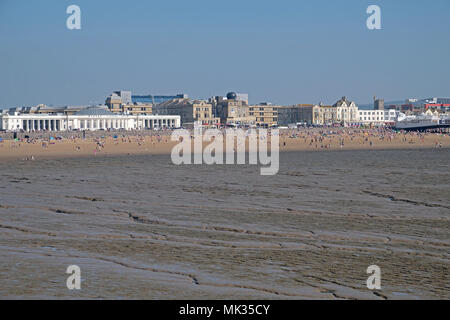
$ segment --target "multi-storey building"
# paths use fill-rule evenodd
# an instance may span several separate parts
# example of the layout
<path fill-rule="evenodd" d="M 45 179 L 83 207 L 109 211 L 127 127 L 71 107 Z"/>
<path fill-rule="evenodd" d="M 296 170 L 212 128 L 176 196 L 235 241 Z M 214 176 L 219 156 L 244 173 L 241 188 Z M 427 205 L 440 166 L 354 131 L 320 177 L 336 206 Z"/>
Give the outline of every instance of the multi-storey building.
<path fill-rule="evenodd" d="M 106 98 L 105 104 L 107 105 L 111 112 L 116 113 L 123 114 L 144 115 L 148 114 L 152 114 L 152 109 L 153 105 L 150 103 L 144 103 L 132 102 L 131 93 L 130 91 L 116 91 Z"/>
<path fill-rule="evenodd" d="M 115 94 L 121 97 L 122 103 L 125 104 L 131 104 L 133 103 L 132 99 L 132 95 L 131 91 L 126 91 L 120 90 L 122 91 L 114 91 Z"/>
<path fill-rule="evenodd" d="M 349 101 L 346 97 L 342 97 L 338 102 L 331 106 L 317 105 L 313 107 L 313 124 L 320 125 L 331 125 L 335 124 L 346 125 L 356 124 L 358 121 L 358 108 L 354 102 Z"/>
<path fill-rule="evenodd" d="M 183 125 L 192 125 L 196 123 L 209 126 L 212 125 L 217 125 L 221 122 L 219 118 L 213 116 L 212 108 L 212 104 L 202 100 L 191 100 L 187 98 L 179 98 L 163 102 L 154 106 L 153 111 L 154 114 L 163 115 L 180 115 Z"/>
<path fill-rule="evenodd" d="M 117 113 L 121 113 L 123 112 L 122 105 L 124 104 L 120 95 L 119 95 L 115 92 L 114 91 L 111 95 L 106 98 L 105 103 L 107 105 L 111 112 Z"/>
<path fill-rule="evenodd" d="M 145 104 L 138 103 L 134 104 L 130 104 L 122 105 L 122 111 L 119 111 L 119 113 L 130 114 L 137 115 L 141 115 L 152 114 L 152 110 L 153 108 L 152 104 Z"/>
<path fill-rule="evenodd" d="M 337 122 L 342 124 L 344 125 L 357 123 L 358 119 L 358 108 L 354 102 L 353 101 L 349 101 L 346 97 L 342 97 L 339 101 L 334 104 L 332 108 L 336 110 L 336 116 Z"/>
<path fill-rule="evenodd" d="M 279 106 L 275 106 L 268 103 L 261 103 L 257 105 L 253 105 L 249 106 L 249 116 L 252 117 L 254 116 L 256 125 L 262 127 L 272 127 L 278 125 L 278 110 Z"/>
<path fill-rule="evenodd" d="M 375 99 L 374 102 L 374 110 L 384 110 L 384 99 Z"/>
<path fill-rule="evenodd" d="M 151 104 L 155 105 L 161 103 L 175 99 L 187 99 L 188 95 L 184 94 L 170 95 L 154 95 L 148 94 L 150 95 L 132 95 L 131 98 L 133 103 Z"/>
<path fill-rule="evenodd" d="M 246 100 L 239 100 L 236 93 L 230 92 L 232 93 L 228 93 L 226 98 L 219 96 L 214 97 L 209 100 L 213 108 L 214 115 L 219 118 L 222 124 L 233 125 L 256 125 L 256 115 L 250 115 L 250 108 Z"/>
<path fill-rule="evenodd" d="M 358 120 L 359 124 L 372 125 L 394 125 L 397 120 L 399 113 L 400 112 L 394 109 L 388 109 L 384 110 L 358 110 Z"/>
<path fill-rule="evenodd" d="M 299 104 L 291 106 L 280 106 L 277 108 L 278 114 L 278 126 L 286 126 L 292 124 L 296 124 L 300 123 L 309 125 L 313 124 L 313 109 L 314 105 L 310 104 Z"/>
<path fill-rule="evenodd" d="M 446 113 L 450 112 L 450 103 L 446 104 L 442 103 L 428 103 L 424 105 L 424 111 L 431 110 L 432 112 L 436 111 L 439 113 Z"/>
<path fill-rule="evenodd" d="M 330 125 L 338 123 L 337 120 L 337 115 L 336 111 L 332 106 L 326 105 L 315 105 L 313 108 L 313 124 L 316 125 Z"/>
<path fill-rule="evenodd" d="M 249 107 L 249 116 L 256 116 L 256 125 L 263 127 L 270 127 L 277 126 L 278 122 L 278 110 L 279 106 L 275 106 L 267 103 L 262 103 L 258 105 L 253 105 Z"/>
<path fill-rule="evenodd" d="M 358 119 L 359 123 L 364 124 L 372 124 L 379 125 L 384 124 L 385 119 L 384 114 L 385 116 L 385 111 L 383 110 L 360 110 L 359 112 Z"/>
<path fill-rule="evenodd" d="M 426 112 L 427 110 L 431 109 L 432 112 L 436 111 L 439 113 L 445 113 L 450 112 L 450 98 L 440 98 L 434 97 L 436 98 L 420 99 L 407 99 L 405 103 L 401 104 L 390 105 L 389 108 L 393 108 L 407 115 L 419 115 Z"/>

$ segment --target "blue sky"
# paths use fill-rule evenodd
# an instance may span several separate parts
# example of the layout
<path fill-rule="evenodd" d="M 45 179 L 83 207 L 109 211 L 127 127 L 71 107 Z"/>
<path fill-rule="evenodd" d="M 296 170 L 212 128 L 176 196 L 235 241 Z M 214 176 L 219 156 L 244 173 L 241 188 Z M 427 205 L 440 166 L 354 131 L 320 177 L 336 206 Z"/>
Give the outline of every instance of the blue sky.
<path fill-rule="evenodd" d="M 450 0 L 400 0 L 390 1 L 340 0 L 290 1 L 242 0 L 238 1 L 196 0 L 111 1 L 95 0 L 44 0 L 40 1 L 0 0 L 0 106 L 34 105 L 40 103 L 55 105 L 101 103 L 112 90 L 131 90 L 137 94 L 152 93 L 156 94 L 185 93 L 194 98 L 205 98 L 233 91 L 249 93 L 251 103 L 266 101 L 279 104 L 310 103 L 332 103 L 344 95 L 360 103 L 370 102 L 373 94 L 391 101 L 411 97 L 450 96 Z M 73 3 L 81 7 L 82 30 L 71 30 L 66 29 L 66 8 Z M 366 8 L 372 4 L 380 5 L 382 12 L 382 30 L 368 30 Z"/>

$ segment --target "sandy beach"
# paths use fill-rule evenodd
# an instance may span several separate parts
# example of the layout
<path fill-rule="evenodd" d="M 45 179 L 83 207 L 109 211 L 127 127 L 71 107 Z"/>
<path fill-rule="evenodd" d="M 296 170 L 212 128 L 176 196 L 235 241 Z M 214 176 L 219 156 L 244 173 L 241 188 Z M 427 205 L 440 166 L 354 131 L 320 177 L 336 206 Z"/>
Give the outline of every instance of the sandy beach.
<path fill-rule="evenodd" d="M 29 136 L 29 138 L 20 137 L 16 140 L 6 137 L 0 143 L 0 161 L 17 160 L 32 160 L 74 157 L 96 157 L 122 155 L 170 154 L 172 149 L 178 142 L 171 141 L 170 137 L 171 131 L 152 132 L 89 133 L 84 140 L 79 133 L 75 134 L 65 133 L 65 137 L 51 139 L 50 137 L 58 137 L 58 133 L 48 133 L 44 135 Z M 279 148 L 281 152 L 310 151 L 361 150 L 407 149 L 430 148 L 448 148 L 450 144 L 450 135 L 443 133 L 396 132 L 387 130 L 375 129 L 321 129 L 280 130 Z M 209 143 L 205 142 L 204 147 Z"/>

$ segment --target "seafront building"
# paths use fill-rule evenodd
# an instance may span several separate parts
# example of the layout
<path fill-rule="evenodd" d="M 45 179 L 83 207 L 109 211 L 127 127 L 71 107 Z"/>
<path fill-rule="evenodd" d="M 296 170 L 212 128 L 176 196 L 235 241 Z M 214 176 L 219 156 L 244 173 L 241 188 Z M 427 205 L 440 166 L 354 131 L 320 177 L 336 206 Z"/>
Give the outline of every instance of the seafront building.
<path fill-rule="evenodd" d="M 82 110 L 85 106 L 71 106 L 55 107 L 51 107 L 44 104 L 39 104 L 39 105 L 31 107 L 17 107 L 6 109 L 6 113 L 7 112 L 9 113 L 13 113 L 17 112 L 19 113 L 42 114 L 60 114 L 71 115 Z M 5 111 L 5 110 L 3 110 L 4 113 Z"/>
<path fill-rule="evenodd" d="M 221 124 L 231 126 L 247 126 L 270 127 L 276 126 L 278 123 L 278 107 L 267 102 L 260 103 L 256 105 L 249 105 L 248 100 L 248 94 L 229 92 L 226 97 L 220 96 L 216 96 L 209 99 L 209 101 L 212 105 L 214 115 L 219 118 Z"/>
<path fill-rule="evenodd" d="M 384 99 L 378 99 L 374 98 L 374 110 L 384 110 Z"/>
<path fill-rule="evenodd" d="M 157 96 L 151 95 L 133 95 L 128 91 L 116 91 L 107 97 L 105 103 L 111 112 L 118 114 L 143 115 L 175 115 L 180 117 L 182 123 L 187 126 L 194 125 L 195 123 L 207 126 L 211 126 L 219 124 L 220 120 L 213 116 L 212 105 L 206 101 L 200 100 L 190 100 L 187 95 L 183 94 L 165 96 L 161 95 Z"/>
<path fill-rule="evenodd" d="M 395 104 L 389 103 L 385 105 L 385 109 L 394 109 L 407 115 L 419 115 L 426 112 L 427 110 L 431 109 L 432 112 L 436 111 L 441 114 L 450 114 L 450 98 L 445 98 L 433 97 L 435 98 L 419 99 L 406 99 L 404 102 Z"/>
<path fill-rule="evenodd" d="M 358 108 L 354 102 L 349 100 L 344 96 L 332 106 L 316 105 L 313 107 L 312 114 L 312 123 L 316 125 L 331 125 L 338 124 L 346 126 L 349 125 L 354 125 L 358 123 Z"/>
<path fill-rule="evenodd" d="M 145 115 L 149 115 L 153 113 L 152 112 L 153 104 L 151 103 L 143 103 L 139 102 L 133 103 L 132 100 L 132 96 L 130 91 L 116 91 L 106 98 L 105 103 L 108 107 L 111 112 L 119 114 Z"/>
<path fill-rule="evenodd" d="M 220 123 L 224 125 L 230 125 L 234 126 L 243 125 L 256 125 L 256 119 L 255 115 L 250 115 L 250 108 L 247 100 L 240 99 L 236 92 L 229 92 L 226 97 L 220 96 L 216 96 L 209 99 L 213 109 L 214 115 L 220 119 Z"/>
<path fill-rule="evenodd" d="M 149 103 L 150 101 L 154 102 L 157 96 L 133 96 L 130 91 L 115 91 L 106 100 L 106 104 L 112 112 L 120 114 L 143 115 L 153 114 L 168 115 L 180 115 L 182 124 L 188 126 L 196 123 L 206 126 L 215 126 L 219 125 L 267 127 L 282 126 L 297 124 L 316 125 L 320 126 L 329 125 L 341 125 L 345 126 L 360 125 L 393 125 L 398 117 L 399 111 L 384 108 L 384 99 L 374 99 L 374 110 L 359 110 L 355 102 L 348 100 L 345 96 L 332 105 L 299 104 L 292 106 L 276 106 L 269 103 L 262 103 L 255 105 L 248 105 L 248 94 L 242 94 L 230 92 L 225 96 L 214 96 L 207 101 L 201 100 L 190 100 L 186 95 L 168 96 L 158 96 L 164 102 L 158 103 Z M 123 103 L 132 101 L 132 105 Z"/>
<path fill-rule="evenodd" d="M 176 99 L 187 99 L 188 95 L 187 94 L 165 95 L 153 95 L 149 94 L 147 95 L 132 95 L 131 98 L 133 103 L 138 104 L 151 104 L 155 105 L 161 103 L 171 100 Z"/>
<path fill-rule="evenodd" d="M 278 114 L 278 126 L 286 126 L 296 124 L 302 124 L 311 125 L 314 123 L 313 116 L 313 110 L 314 104 L 298 104 L 291 106 L 280 106 L 277 108 Z"/>
<path fill-rule="evenodd" d="M 183 94 L 168 96 L 138 96 L 132 95 L 131 91 L 115 91 L 104 100 L 106 105 L 88 108 L 81 106 L 49 107 L 43 104 L 32 107 L 11 108 L 0 113 L 0 130 L 17 131 L 17 130 L 32 131 L 47 130 L 51 131 L 68 130 L 130 130 L 168 128 L 189 127 L 195 124 L 213 127 L 223 125 L 231 126 L 264 127 L 309 125 L 326 126 L 333 125 L 352 126 L 363 125 L 370 126 L 395 125 L 398 120 L 400 114 L 410 115 L 419 114 L 438 116 L 450 113 L 450 98 L 434 98 L 419 100 L 408 99 L 409 105 L 402 105 L 400 109 L 386 104 L 383 99 L 374 98 L 374 110 L 360 110 L 354 102 L 349 100 L 344 96 L 332 105 L 299 104 L 290 106 L 273 105 L 267 102 L 252 105 L 248 104 L 248 94 L 242 94 L 230 92 L 225 96 L 214 96 L 207 101 L 203 100 L 192 100 Z M 417 114 L 419 109 L 424 111 Z"/>
<path fill-rule="evenodd" d="M 0 130 L 13 131 L 63 131 L 86 130 L 94 131 L 97 130 L 137 130 L 150 129 L 177 128 L 181 127 L 180 115 L 143 115 L 117 114 L 110 111 L 105 107 L 89 107 L 81 110 L 73 114 L 51 114 L 23 113 L 17 112 L 11 113 L 5 112 L 0 115 Z"/>
<path fill-rule="evenodd" d="M 269 103 L 264 102 L 257 105 L 253 105 L 249 106 L 249 116 L 255 116 L 256 120 L 256 126 L 261 127 L 273 127 L 278 125 L 278 110 L 280 106 L 276 106 Z"/>
<path fill-rule="evenodd" d="M 400 112 L 393 109 L 386 110 L 359 110 L 358 120 L 359 124 L 368 125 L 394 125 L 396 122 Z"/>
<path fill-rule="evenodd" d="M 345 97 L 343 97 L 333 105 L 322 105 L 302 104 L 291 106 L 285 106 L 278 107 L 278 125 L 283 126 L 295 124 L 318 125 L 318 126 L 331 125 L 341 125 L 345 126 L 362 125 L 394 125 L 398 118 L 399 112 L 394 109 L 384 109 L 384 101 L 380 99 L 375 100 L 375 110 L 360 110 L 354 102 L 350 101 Z"/>
<path fill-rule="evenodd" d="M 176 115 L 180 116 L 183 126 L 193 126 L 194 124 L 198 124 L 206 126 L 214 126 L 219 124 L 221 120 L 217 117 L 214 117 L 212 109 L 212 104 L 207 102 L 203 100 L 192 100 L 188 98 L 177 98 L 157 104 L 153 107 L 153 113 L 160 115 Z"/>
<path fill-rule="evenodd" d="M 332 106 L 333 113 L 335 114 L 336 123 L 339 123 L 345 125 L 350 125 L 358 123 L 358 108 L 354 102 L 349 100 L 344 96 Z"/>
<path fill-rule="evenodd" d="M 132 95 L 131 91 L 114 91 L 111 95 L 106 98 L 105 103 L 113 113 L 141 115 L 148 115 L 153 113 L 153 106 L 162 103 L 172 100 L 177 99 L 186 99 L 189 97 L 185 94 L 169 95 Z"/>

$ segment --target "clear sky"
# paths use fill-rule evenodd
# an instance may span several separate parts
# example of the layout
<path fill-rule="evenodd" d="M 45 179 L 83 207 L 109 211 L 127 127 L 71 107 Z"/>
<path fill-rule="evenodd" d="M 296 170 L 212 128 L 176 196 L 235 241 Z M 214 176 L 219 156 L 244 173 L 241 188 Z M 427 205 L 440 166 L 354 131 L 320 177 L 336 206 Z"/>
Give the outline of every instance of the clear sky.
<path fill-rule="evenodd" d="M 369 103 L 374 95 L 390 100 L 414 97 L 450 96 L 450 0 L 444 0 L 313 0 L 270 0 L 153 0 L 149 1 L 57 0 L 28 1 L 20 0 L 0 0 L 0 106 L 17 106 L 38 104 L 59 105 L 103 103 L 106 96 L 113 90 L 131 90 L 137 94 L 158 94 L 185 93 L 194 98 L 207 98 L 214 95 L 224 95 L 229 91 L 249 93 L 251 103 L 266 101 L 278 104 L 311 103 L 333 103 L 343 95 L 359 103 Z M 373 3 L 381 7 L 382 30 L 368 30 L 366 8 Z M 71 3 L 81 7 L 81 30 L 68 30 L 66 9 Z"/>

